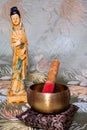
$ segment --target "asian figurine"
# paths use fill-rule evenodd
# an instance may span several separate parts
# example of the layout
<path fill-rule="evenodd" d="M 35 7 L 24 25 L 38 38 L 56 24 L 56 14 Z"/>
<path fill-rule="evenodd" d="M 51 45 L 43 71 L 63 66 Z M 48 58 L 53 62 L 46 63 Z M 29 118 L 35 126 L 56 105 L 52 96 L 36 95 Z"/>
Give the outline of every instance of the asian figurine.
<path fill-rule="evenodd" d="M 25 30 L 23 25 L 21 16 L 20 12 L 17 7 L 12 7 L 10 10 L 10 16 L 12 24 L 11 33 L 11 45 L 13 53 L 13 66 L 12 70 L 11 85 L 8 92 L 8 102 L 12 102 L 12 100 L 11 97 L 9 101 L 9 96 L 26 96 L 25 87 L 25 83 L 26 73 L 28 65 L 28 42 L 26 37 Z M 17 99 L 13 99 L 13 100 L 15 102 L 14 100 L 18 100 Z M 19 101 L 21 100 L 20 98 Z"/>

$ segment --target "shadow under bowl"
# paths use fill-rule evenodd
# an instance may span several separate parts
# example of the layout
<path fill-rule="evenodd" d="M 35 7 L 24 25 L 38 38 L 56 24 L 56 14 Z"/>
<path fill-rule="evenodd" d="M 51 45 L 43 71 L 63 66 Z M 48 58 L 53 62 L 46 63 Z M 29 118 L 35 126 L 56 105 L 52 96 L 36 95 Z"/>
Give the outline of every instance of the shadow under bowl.
<path fill-rule="evenodd" d="M 70 104 L 70 93 L 69 88 L 65 85 L 57 83 L 55 84 L 55 88 L 53 93 L 42 93 L 42 91 L 44 84 L 42 83 L 38 84 L 31 85 L 27 92 L 27 96 L 28 102 L 32 109 L 38 112 L 43 113 L 50 114 L 55 113 L 59 113 L 65 111 L 67 108 L 68 110 L 68 108 Z"/>

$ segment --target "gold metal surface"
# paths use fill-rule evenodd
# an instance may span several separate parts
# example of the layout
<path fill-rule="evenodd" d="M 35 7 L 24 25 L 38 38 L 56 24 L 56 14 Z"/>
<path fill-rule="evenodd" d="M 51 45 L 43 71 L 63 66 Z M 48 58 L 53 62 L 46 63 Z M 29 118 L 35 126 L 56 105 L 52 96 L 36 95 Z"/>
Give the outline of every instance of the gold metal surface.
<path fill-rule="evenodd" d="M 44 84 L 42 83 L 40 84 L 35 84 L 31 86 L 30 87 L 28 91 L 27 90 L 27 94 L 28 102 L 32 109 L 34 109 L 36 111 L 43 113 L 48 113 L 46 114 L 53 113 L 59 113 L 65 110 L 69 107 L 70 97 L 70 92 L 67 86 L 64 86 L 66 85 L 56 83 L 55 86 L 55 88 L 54 93 L 42 93 L 42 91 Z"/>

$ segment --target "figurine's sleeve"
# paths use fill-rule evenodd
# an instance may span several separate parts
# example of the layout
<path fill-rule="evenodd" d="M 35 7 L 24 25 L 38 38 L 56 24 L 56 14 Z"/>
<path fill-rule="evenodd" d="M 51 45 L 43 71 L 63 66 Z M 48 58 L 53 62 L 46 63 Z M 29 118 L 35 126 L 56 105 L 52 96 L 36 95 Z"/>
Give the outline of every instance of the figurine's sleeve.
<path fill-rule="evenodd" d="M 14 45 L 14 40 L 12 38 L 13 34 L 11 30 L 10 36 L 11 46 Z"/>
<path fill-rule="evenodd" d="M 27 45 L 28 45 L 28 43 L 26 35 L 25 30 L 23 30 L 23 35 L 22 36 L 21 43 L 23 43 Z"/>
<path fill-rule="evenodd" d="M 21 44 L 20 41 L 19 39 L 18 41 L 18 37 L 16 33 L 16 32 L 12 31 L 11 32 L 11 37 L 10 35 L 11 39 L 11 46 L 14 47 L 19 46 Z M 16 34 L 16 37 L 15 35 Z"/>

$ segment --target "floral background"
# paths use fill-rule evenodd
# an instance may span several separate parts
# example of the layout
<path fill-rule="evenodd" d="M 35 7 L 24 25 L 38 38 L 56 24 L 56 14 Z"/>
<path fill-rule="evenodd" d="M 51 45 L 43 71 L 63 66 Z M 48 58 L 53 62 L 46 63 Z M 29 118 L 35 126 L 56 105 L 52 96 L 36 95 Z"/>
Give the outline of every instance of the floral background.
<path fill-rule="evenodd" d="M 57 78 L 57 82 L 61 82 L 66 84 L 69 86 L 71 94 L 71 102 L 80 107 L 71 126 L 70 130 L 87 130 L 87 121 L 86 123 L 87 115 L 87 59 L 87 49 L 86 51 L 87 43 L 87 1 L 85 0 L 30 0 L 3 0 L 5 1 L 0 0 L 0 56 L 0 110 L 0 129 L 2 130 L 19 129 L 23 130 L 32 128 L 25 127 L 22 123 L 21 125 L 14 115 L 25 110 L 28 106 L 28 104 L 24 105 L 14 106 L 15 105 L 8 106 L 6 102 L 6 95 L 7 89 L 10 84 L 11 73 L 12 69 L 12 53 L 10 43 L 10 24 L 11 24 L 10 20 L 9 11 L 12 6 L 17 6 L 20 10 L 25 28 L 28 41 L 29 45 L 28 47 L 29 55 L 29 60 L 28 75 L 26 81 L 27 86 L 29 86 L 33 83 L 45 82 L 49 68 L 51 60 L 54 58 L 58 58 L 60 61 L 60 66 Z M 11 125 L 9 125 L 9 120 L 11 121 Z"/>

